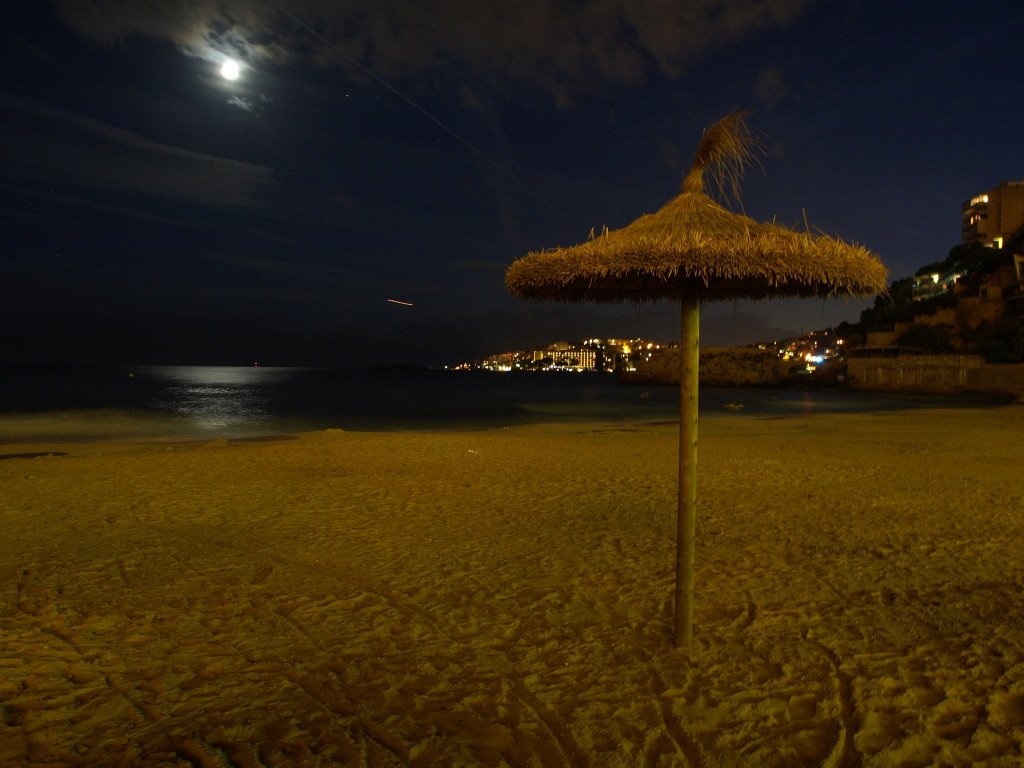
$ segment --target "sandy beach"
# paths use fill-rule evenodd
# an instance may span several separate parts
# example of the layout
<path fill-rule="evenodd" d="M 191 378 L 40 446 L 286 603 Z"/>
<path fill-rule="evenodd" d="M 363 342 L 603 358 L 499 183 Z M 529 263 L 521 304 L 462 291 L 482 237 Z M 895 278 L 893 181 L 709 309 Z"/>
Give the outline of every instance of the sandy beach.
<path fill-rule="evenodd" d="M 739 413 L 705 418 L 701 427 L 695 642 L 690 649 L 672 649 L 670 637 L 675 521 L 677 426 L 669 424 L 572 424 L 459 433 L 326 431 L 253 442 L 4 444 L 0 454 L 66 453 L 0 460 L 0 765 L 5 766 L 786 766 L 1018 766 L 1024 759 L 1024 487 L 1020 469 L 1024 408 L 1017 406 L 756 418 Z"/>

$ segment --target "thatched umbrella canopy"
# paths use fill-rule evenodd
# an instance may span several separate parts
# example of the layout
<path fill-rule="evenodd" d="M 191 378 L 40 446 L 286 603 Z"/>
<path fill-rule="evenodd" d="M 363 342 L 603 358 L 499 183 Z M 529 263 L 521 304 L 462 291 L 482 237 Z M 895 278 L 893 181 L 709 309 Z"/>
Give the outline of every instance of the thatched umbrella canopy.
<path fill-rule="evenodd" d="M 697 385 L 699 358 L 699 308 L 702 301 L 845 295 L 873 295 L 886 290 L 887 270 L 877 257 L 864 248 L 824 235 L 797 231 L 772 223 L 762 223 L 724 208 L 705 193 L 705 173 L 715 175 L 722 189 L 737 192 L 743 168 L 752 159 L 756 143 L 746 124 L 746 113 L 734 113 L 723 118 L 705 133 L 681 192 L 654 214 L 645 215 L 620 230 L 605 231 L 576 246 L 534 252 L 514 262 L 506 273 L 506 285 L 513 295 L 524 298 L 604 302 L 675 300 L 681 301 L 680 459 L 674 644 L 687 645 L 692 637 L 693 558 L 696 511 Z"/>

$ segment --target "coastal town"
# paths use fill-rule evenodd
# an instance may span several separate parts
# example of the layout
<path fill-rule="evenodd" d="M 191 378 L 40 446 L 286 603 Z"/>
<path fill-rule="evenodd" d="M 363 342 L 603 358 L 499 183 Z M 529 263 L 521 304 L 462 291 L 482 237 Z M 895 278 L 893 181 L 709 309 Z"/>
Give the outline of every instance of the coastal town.
<path fill-rule="evenodd" d="M 701 374 L 719 385 L 844 384 L 858 388 L 952 393 L 966 391 L 1018 394 L 1024 392 L 1024 180 L 1005 182 L 962 202 L 960 243 L 952 247 L 946 259 L 921 266 L 914 275 L 893 281 L 886 295 L 879 295 L 856 323 L 844 322 L 833 328 L 815 330 L 798 337 L 765 341 L 736 350 L 702 350 L 702 357 L 732 358 L 733 371 L 706 369 Z M 497 353 L 483 359 L 455 366 L 455 370 L 608 372 L 618 374 L 623 380 L 672 381 L 679 342 L 644 339 L 593 338 L 580 341 L 558 341 L 538 348 Z"/>
<path fill-rule="evenodd" d="M 485 370 L 497 372 L 523 371 L 632 373 L 643 370 L 657 360 L 678 350 L 678 341 L 661 342 L 645 339 L 592 338 L 579 342 L 560 341 L 535 349 L 498 353 L 479 361 L 457 365 L 452 370 Z M 754 345 L 750 348 L 770 352 L 782 362 L 809 373 L 832 360 L 842 359 L 846 339 L 839 337 L 833 328 L 808 332 L 802 336 Z"/>

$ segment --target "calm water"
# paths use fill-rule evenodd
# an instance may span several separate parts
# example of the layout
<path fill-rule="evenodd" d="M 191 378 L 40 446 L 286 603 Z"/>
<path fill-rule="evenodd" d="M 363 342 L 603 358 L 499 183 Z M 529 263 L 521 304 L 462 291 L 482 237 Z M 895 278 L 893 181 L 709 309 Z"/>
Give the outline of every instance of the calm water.
<path fill-rule="evenodd" d="M 400 368 L 361 370 L 187 366 L 119 367 L 0 367 L 0 441 L 39 439 L 97 439 L 135 437 L 187 438 L 240 437 L 334 427 L 352 430 L 429 429 L 483 429 L 539 422 L 592 421 L 656 421 L 677 419 L 678 397 L 676 388 L 619 385 L 613 375 L 589 374 L 456 372 Z M 701 393 L 702 414 L 730 416 L 726 403 L 742 403 L 742 413 L 767 416 L 817 412 L 887 410 L 951 404 L 943 398 L 899 397 L 834 390 L 802 391 L 704 388 Z"/>

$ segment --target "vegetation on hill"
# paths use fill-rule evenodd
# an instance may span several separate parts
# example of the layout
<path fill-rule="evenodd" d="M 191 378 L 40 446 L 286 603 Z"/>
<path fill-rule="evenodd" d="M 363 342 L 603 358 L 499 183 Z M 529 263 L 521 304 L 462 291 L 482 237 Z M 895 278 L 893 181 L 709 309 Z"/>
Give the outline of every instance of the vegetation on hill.
<path fill-rule="evenodd" d="M 961 279 L 977 282 L 980 278 L 992 274 L 998 267 L 1006 262 L 1009 255 L 1004 249 L 991 247 L 978 243 L 963 243 L 954 246 L 944 260 L 926 265 L 917 270 L 915 277 L 936 274 L 942 275 L 955 274 L 962 275 Z"/>
<path fill-rule="evenodd" d="M 1024 228 L 1013 236 L 1003 249 L 972 243 L 955 245 L 944 260 L 922 266 L 914 276 L 895 280 L 890 286 L 887 293 L 876 297 L 872 306 L 862 311 L 858 323 L 841 323 L 835 330 L 852 346 L 864 345 L 869 333 L 877 331 L 891 331 L 897 323 L 911 325 L 892 341 L 894 345 L 938 353 L 960 350 L 982 354 L 990 362 L 1017 362 L 1024 359 L 1024 323 L 1011 312 L 1007 312 L 997 320 L 982 322 L 973 326 L 914 321 L 934 315 L 943 309 L 956 307 L 962 295 L 976 295 L 983 283 L 1001 267 L 1012 262 L 1011 254 L 1021 250 L 1024 233 Z M 936 274 L 940 281 L 955 275 L 959 289 L 923 299 L 914 299 L 914 285 L 920 278 Z"/>

